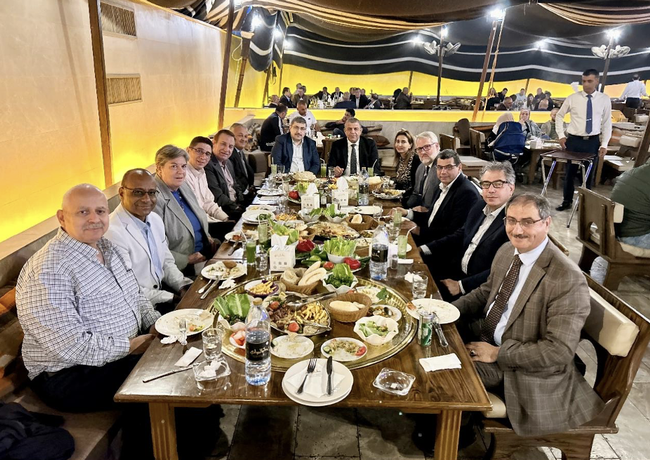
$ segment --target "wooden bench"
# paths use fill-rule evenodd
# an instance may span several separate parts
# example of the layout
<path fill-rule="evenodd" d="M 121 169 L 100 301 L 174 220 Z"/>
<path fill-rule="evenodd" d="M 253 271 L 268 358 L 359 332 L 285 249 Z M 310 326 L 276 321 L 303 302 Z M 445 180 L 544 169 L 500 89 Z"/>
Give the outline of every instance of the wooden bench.
<path fill-rule="evenodd" d="M 648 275 L 650 271 L 650 257 L 638 257 L 633 254 L 638 249 L 620 242 L 615 236 L 615 223 L 620 223 L 623 218 L 623 206 L 588 189 L 581 188 L 578 190 L 580 198 L 578 232 L 577 238 L 583 245 L 579 266 L 584 271 L 588 273 L 595 258 L 599 255 L 609 263 L 603 285 L 609 289 L 615 290 L 623 277 L 631 275 Z"/>
<path fill-rule="evenodd" d="M 512 429 L 507 419 L 505 403 L 495 395 L 489 394 L 494 410 L 483 414 L 488 418 L 485 422 L 485 432 L 491 435 L 492 441 L 486 457 L 493 459 L 509 459 L 514 452 L 520 448 L 553 447 L 560 449 L 564 460 L 589 460 L 595 434 L 611 434 L 619 432 L 615 422 L 632 387 L 633 381 L 650 341 L 650 322 L 632 307 L 586 275 L 591 295 L 591 312 L 583 329 L 583 338 L 592 343 L 596 351 L 597 367 L 594 389 L 605 403 L 605 408 L 597 418 L 581 426 L 563 433 L 554 434 L 537 437 L 520 437 Z"/>
<path fill-rule="evenodd" d="M 71 459 L 76 460 L 86 459 L 91 460 L 101 460 L 107 458 L 110 448 L 118 433 L 120 411 L 108 411 L 88 413 L 62 413 L 48 407 L 35 395 L 28 386 L 28 377 L 20 355 L 23 333 L 16 316 L 15 287 L 0 298 L 0 381 L 0 397 L 3 402 L 17 402 L 30 411 L 58 415 L 62 416 L 65 420 L 63 428 L 69 431 L 75 442 L 75 451 Z"/>

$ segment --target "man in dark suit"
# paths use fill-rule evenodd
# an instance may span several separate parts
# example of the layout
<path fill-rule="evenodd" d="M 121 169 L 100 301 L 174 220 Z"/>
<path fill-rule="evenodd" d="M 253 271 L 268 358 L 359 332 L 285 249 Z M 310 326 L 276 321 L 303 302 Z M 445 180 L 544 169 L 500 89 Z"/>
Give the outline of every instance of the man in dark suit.
<path fill-rule="evenodd" d="M 315 94 L 316 98 L 320 100 L 327 101 L 330 96 L 327 87 L 323 87 L 323 89 Z"/>
<path fill-rule="evenodd" d="M 276 137 L 283 134 L 283 121 L 287 114 L 287 106 L 280 103 L 273 113 L 263 122 L 260 133 L 260 150 L 271 152 Z"/>
<path fill-rule="evenodd" d="M 291 91 L 290 91 L 289 87 L 284 87 L 282 91 L 282 95 L 280 98 L 279 103 L 284 105 L 289 108 L 293 108 L 295 107 L 291 101 L 292 95 Z"/>
<path fill-rule="evenodd" d="M 353 175 L 359 173 L 363 167 L 374 167 L 374 175 L 382 175 L 381 167 L 378 157 L 377 147 L 373 139 L 361 137 L 362 129 L 361 125 L 358 119 L 351 117 L 346 120 L 344 130 L 346 137 L 333 143 L 329 154 L 328 167 L 335 167 L 334 172 L 337 177 L 343 175 Z"/>
<path fill-rule="evenodd" d="M 488 279 L 491 264 L 498 249 L 508 240 L 504 227 L 505 207 L 515 189 L 515 175 L 511 162 L 492 162 L 485 166 L 482 172 L 480 182 L 483 199 L 478 201 L 470 211 L 463 227 L 452 234 L 428 244 L 429 249 L 438 261 L 444 259 L 452 262 L 446 264 L 434 263 L 429 265 L 430 270 L 443 299 L 447 301 L 452 301 L 478 287 Z"/>
<path fill-rule="evenodd" d="M 344 94 L 343 92 L 342 100 L 338 102 L 334 105 L 334 109 L 335 108 L 354 109 L 356 107 L 355 102 L 351 100 L 349 92 L 345 92 Z"/>
<path fill-rule="evenodd" d="M 235 135 L 235 145 L 229 161 L 233 164 L 237 183 L 239 187 L 243 192 L 244 197 L 247 202 L 252 201 L 256 193 L 254 181 L 254 172 L 252 167 L 247 160 L 245 149 L 248 144 L 248 130 L 245 125 L 238 123 L 234 123 L 230 128 L 231 132 Z"/>
<path fill-rule="evenodd" d="M 236 183 L 235 178 L 235 171 L 233 165 L 229 160 L 235 145 L 235 136 L 230 130 L 222 129 L 215 136 L 213 140 L 213 154 L 209 163 L 204 167 L 209 189 L 213 193 L 215 202 L 226 212 L 230 218 L 236 220 L 241 216 L 243 210 L 239 203 L 243 203 L 243 192 Z"/>
<path fill-rule="evenodd" d="M 277 138 L 271 154 L 273 163 L 283 165 L 285 171 L 289 172 L 310 171 L 318 175 L 320 168 L 320 159 L 317 150 L 315 141 L 306 136 L 307 128 L 307 121 L 303 118 L 299 116 L 292 119 L 290 127 L 290 132 Z"/>
<path fill-rule="evenodd" d="M 436 162 L 436 172 L 441 184 L 434 194 L 432 208 L 416 207 L 405 214 L 420 228 L 415 238 L 425 260 L 432 255 L 432 251 L 429 247 L 430 243 L 435 251 L 435 241 L 452 234 L 463 226 L 470 210 L 478 200 L 480 196 L 475 186 L 462 173 L 462 166 L 458 154 L 449 148 L 439 153 Z"/>
<path fill-rule="evenodd" d="M 415 182 L 412 193 L 403 197 L 402 204 L 407 210 L 418 206 L 422 206 L 428 209 L 432 208 L 434 194 L 439 188 L 440 182 L 436 173 L 435 161 L 440 150 L 437 134 L 430 131 L 425 131 L 416 136 L 415 143 L 415 150 L 421 162 L 416 171 Z"/>
<path fill-rule="evenodd" d="M 354 109 L 364 109 L 370 102 L 367 96 L 361 93 L 361 88 L 355 88 L 353 94 L 351 94 L 350 99 L 354 104 Z"/>

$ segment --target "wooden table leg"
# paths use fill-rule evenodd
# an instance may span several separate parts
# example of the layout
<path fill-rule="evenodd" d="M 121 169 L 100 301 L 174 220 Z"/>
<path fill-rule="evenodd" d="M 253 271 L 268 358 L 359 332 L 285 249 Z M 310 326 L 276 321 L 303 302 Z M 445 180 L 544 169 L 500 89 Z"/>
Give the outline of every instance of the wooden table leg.
<path fill-rule="evenodd" d="M 436 429 L 435 460 L 453 460 L 457 458 L 458 454 L 458 446 L 462 412 L 457 410 L 444 410 L 438 415 Z"/>
<path fill-rule="evenodd" d="M 154 456 L 156 460 L 178 460 L 175 420 L 174 407 L 164 403 L 150 403 L 149 406 L 152 434 Z"/>

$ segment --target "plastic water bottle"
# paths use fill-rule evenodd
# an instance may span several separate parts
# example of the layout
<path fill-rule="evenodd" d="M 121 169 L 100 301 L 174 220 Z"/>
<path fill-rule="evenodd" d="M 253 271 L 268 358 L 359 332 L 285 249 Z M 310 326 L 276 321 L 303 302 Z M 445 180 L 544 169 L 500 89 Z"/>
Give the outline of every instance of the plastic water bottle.
<path fill-rule="evenodd" d="M 262 307 L 262 304 L 258 302 L 251 305 L 246 322 L 246 340 L 245 349 L 246 353 L 245 366 L 245 375 L 247 383 L 255 386 L 265 385 L 270 380 L 271 372 L 270 341 L 271 336 L 270 331 L 270 322 L 268 314 Z"/>
<path fill-rule="evenodd" d="M 373 280 L 384 280 L 387 276 L 388 263 L 389 241 L 388 233 L 385 226 L 382 224 L 375 230 L 372 241 L 370 267 L 370 275 Z"/>
<path fill-rule="evenodd" d="M 362 168 L 359 178 L 358 187 L 359 187 L 358 196 L 358 206 L 367 206 L 369 203 L 369 186 L 368 173 L 366 168 Z"/>

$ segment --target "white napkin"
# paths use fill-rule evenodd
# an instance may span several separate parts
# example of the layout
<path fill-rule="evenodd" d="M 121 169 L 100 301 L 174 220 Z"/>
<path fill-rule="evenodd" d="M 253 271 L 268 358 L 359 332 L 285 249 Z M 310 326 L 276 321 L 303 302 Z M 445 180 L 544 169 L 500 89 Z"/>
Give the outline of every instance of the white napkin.
<path fill-rule="evenodd" d="M 271 236 L 271 246 L 274 247 L 281 247 L 279 248 L 285 247 L 289 237 L 287 236 L 283 236 L 275 234 Z"/>
<path fill-rule="evenodd" d="M 226 280 L 219 286 L 219 289 L 227 289 L 231 288 L 235 286 L 235 280 L 231 278 L 230 278 Z"/>
<path fill-rule="evenodd" d="M 188 366 L 202 353 L 201 349 L 194 347 L 190 347 L 186 352 L 175 364 L 175 366 L 184 367 Z"/>
<path fill-rule="evenodd" d="M 414 273 L 408 272 L 405 276 L 405 280 L 408 282 L 412 283 L 414 282 L 414 278 L 419 281 L 423 280 L 422 279 L 419 275 L 415 275 Z M 407 259 L 402 259 L 405 260 Z M 408 262 L 403 262 L 406 263 Z"/>
<path fill-rule="evenodd" d="M 315 370 L 308 377 L 303 390 L 303 394 L 308 394 L 314 397 L 321 397 L 327 394 L 327 380 L 326 361 L 324 360 L 318 362 Z M 294 388 L 294 392 L 296 392 L 305 377 L 307 366 L 305 370 L 294 375 L 288 381 Z M 339 374 L 334 370 L 332 374 L 332 393 L 334 394 L 338 385 L 344 380 L 343 376 Z"/>
<path fill-rule="evenodd" d="M 337 190 L 342 191 L 347 191 L 348 189 L 348 183 L 344 176 L 342 176 L 337 179 Z"/>
<path fill-rule="evenodd" d="M 314 195 L 318 193 L 318 190 L 315 184 L 313 182 L 311 183 L 310 183 L 304 195 Z"/>
<path fill-rule="evenodd" d="M 415 259 L 408 259 L 404 258 L 406 259 L 398 259 L 398 264 L 402 264 L 407 265 L 413 264 L 414 260 Z M 411 273 L 411 279 L 413 275 Z M 410 282 L 412 282 L 411 280 Z"/>
<path fill-rule="evenodd" d="M 165 336 L 162 340 L 161 338 L 161 343 L 164 345 L 172 344 L 176 342 L 178 340 L 176 336 L 170 336 L 166 337 Z"/>
<path fill-rule="evenodd" d="M 434 371 L 450 369 L 461 369 L 461 363 L 459 359 L 455 353 L 450 353 L 450 354 L 439 356 L 427 358 L 423 358 L 419 359 L 420 364 L 426 372 L 430 372 Z"/>

